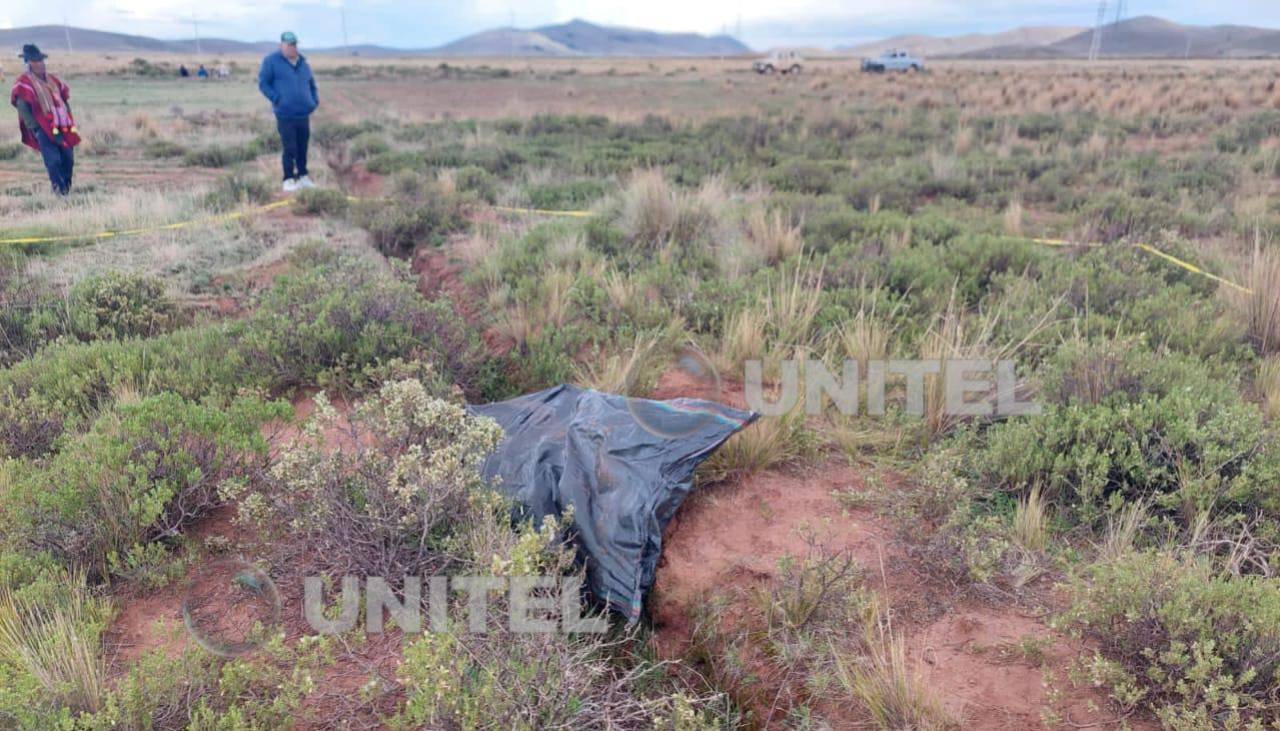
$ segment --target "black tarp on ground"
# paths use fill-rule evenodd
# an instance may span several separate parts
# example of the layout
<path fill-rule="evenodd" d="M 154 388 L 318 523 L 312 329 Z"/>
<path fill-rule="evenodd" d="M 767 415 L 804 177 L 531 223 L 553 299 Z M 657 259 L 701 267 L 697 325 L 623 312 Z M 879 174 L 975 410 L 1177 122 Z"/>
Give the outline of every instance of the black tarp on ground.
<path fill-rule="evenodd" d="M 578 548 L 585 562 L 589 586 L 595 595 L 634 622 L 653 583 L 664 529 L 690 490 L 694 469 L 731 436 L 758 418 L 756 414 L 697 399 L 652 400 L 631 398 L 563 385 L 506 401 L 469 408 L 473 413 L 495 419 L 507 435 L 483 468 L 487 477 L 498 478 L 498 488 L 523 505 L 535 522 L 573 506 Z"/>

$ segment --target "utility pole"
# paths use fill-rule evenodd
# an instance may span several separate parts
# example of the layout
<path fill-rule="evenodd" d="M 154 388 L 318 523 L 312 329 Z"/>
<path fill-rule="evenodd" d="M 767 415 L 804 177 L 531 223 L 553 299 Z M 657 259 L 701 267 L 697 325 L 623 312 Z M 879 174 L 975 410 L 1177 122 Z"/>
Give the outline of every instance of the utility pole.
<path fill-rule="evenodd" d="M 64 11 L 63 17 L 64 23 L 64 33 L 68 54 L 71 54 L 73 51 L 69 24 L 66 12 Z"/>
<path fill-rule="evenodd" d="M 1089 55 L 1089 61 L 1097 61 L 1101 51 L 1103 31 L 1106 20 L 1107 0 L 1099 0 L 1099 4 L 1096 22 Z"/>
<path fill-rule="evenodd" d="M 199 30 L 199 25 L 197 17 L 193 10 L 192 18 L 194 37 L 197 56 L 202 55 L 202 51 Z"/>
<path fill-rule="evenodd" d="M 1114 18 L 1114 24 L 1118 24 L 1125 18 L 1126 0 L 1117 0 Z"/>
<path fill-rule="evenodd" d="M 344 49 L 350 54 L 351 50 L 348 38 L 347 21 L 345 9 L 345 2 L 340 7 L 340 16 L 342 39 Z"/>

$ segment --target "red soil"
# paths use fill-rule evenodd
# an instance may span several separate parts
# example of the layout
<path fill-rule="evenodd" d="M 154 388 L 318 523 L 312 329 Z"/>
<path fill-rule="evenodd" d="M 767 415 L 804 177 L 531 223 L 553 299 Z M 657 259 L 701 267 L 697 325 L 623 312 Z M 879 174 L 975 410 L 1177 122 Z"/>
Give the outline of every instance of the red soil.
<path fill-rule="evenodd" d="M 868 508 L 847 509 L 832 493 L 837 492 L 868 493 L 863 477 L 870 471 L 835 458 L 803 471 L 767 471 L 730 484 L 695 491 L 668 527 L 651 603 L 658 654 L 667 659 L 682 659 L 689 647 L 698 608 L 716 593 L 740 596 L 743 590 L 764 589 L 780 577 L 779 560 L 787 556 L 803 558 L 810 549 L 804 535 L 816 533 L 825 549 L 849 552 L 861 566 L 865 583 L 887 598 L 895 619 L 895 629 L 904 632 L 915 669 L 963 729 L 1044 729 L 1044 713 L 1057 713 L 1073 724 L 1107 727 L 1115 721 L 1104 694 L 1089 688 L 1075 689 L 1066 677 L 1066 668 L 1087 648 L 1051 630 L 1041 619 L 1022 615 L 1016 608 L 964 601 L 951 586 L 940 586 L 909 557 L 905 538 L 887 519 Z M 665 373 L 654 392 L 656 398 L 709 397 L 715 387 L 684 372 Z M 866 727 L 865 717 L 840 718 L 838 710 L 831 720 L 837 728 Z M 742 406 L 741 390 L 728 383 L 719 401 Z M 1045 667 L 1062 693 L 1059 703 L 1050 703 Z M 891 479 L 878 490 L 891 491 L 899 479 Z M 880 493 L 877 500 L 893 500 L 893 495 Z M 720 619 L 731 624 L 742 619 L 736 616 Z M 768 707 L 755 709 L 760 717 L 767 716 Z M 1023 639 L 1030 652 L 1019 651 Z M 781 718 L 768 725 L 782 727 Z"/>
<path fill-rule="evenodd" d="M 462 279 L 462 267 L 452 260 L 445 249 L 420 247 L 415 254 L 411 269 L 419 278 L 418 291 L 429 299 L 444 297 L 452 303 L 461 317 L 473 326 L 483 327 L 483 304 L 479 301 L 480 295 L 469 287 Z M 514 346 L 514 342 L 491 327 L 486 327 L 480 334 L 489 352 L 496 356 L 506 355 Z"/>
<path fill-rule="evenodd" d="M 846 508 L 833 492 L 868 493 L 864 469 L 833 458 L 808 470 L 769 471 L 729 484 L 696 491 L 668 527 L 651 604 L 656 649 L 661 657 L 681 660 L 687 655 L 698 605 L 716 593 L 766 589 L 780 576 L 779 561 L 786 556 L 803 557 L 810 547 L 805 535 L 816 534 L 827 549 L 848 551 L 860 565 L 865 582 L 887 598 L 906 637 L 913 665 L 954 718 L 965 729 L 1023 729 L 1044 727 L 1043 712 L 1054 711 L 1076 726 L 1111 727 L 1114 716 L 1100 691 L 1072 688 L 1065 676 L 1066 667 L 1087 648 L 1051 631 L 1040 619 L 1020 614 L 1016 608 L 960 601 L 952 588 L 937 585 L 912 562 L 904 539 L 887 519 L 868 508 Z M 397 691 L 394 676 L 401 639 L 390 633 L 353 647 L 340 648 L 338 662 L 325 671 L 316 693 L 304 703 L 296 728 L 323 728 L 336 709 L 376 726 L 377 713 L 393 709 Z M 117 674 L 154 648 L 174 658 L 193 643 L 183 628 L 181 609 L 186 583 L 125 599 L 111 630 L 108 655 Z M 713 382 L 677 368 L 662 376 L 652 394 L 660 399 L 681 396 L 708 398 L 743 406 L 740 386 L 728 382 L 718 389 Z M 216 535 L 234 546 L 252 546 L 255 537 L 241 534 L 233 520 L 235 508 L 223 507 L 200 522 L 190 533 L 201 543 Z M 285 628 L 290 637 L 302 634 L 299 590 L 283 590 Z M 450 271 L 433 258 L 419 270 L 425 281 L 450 290 Z M 271 424 L 265 430 L 277 447 L 298 438 L 297 425 Z M 357 690 L 376 677 L 382 694 L 371 704 L 356 700 Z M 835 728 L 865 727 L 866 718 L 838 716 L 827 709 Z M 348 437 L 342 423 L 325 432 L 326 443 L 340 449 Z M 314 411 L 310 397 L 294 402 L 299 422 Z M 1046 669 L 1064 696 L 1052 704 L 1045 684 Z M 348 405 L 335 399 L 340 414 L 347 414 Z M 219 593 L 209 592 L 215 612 Z M 236 610 L 227 597 L 227 615 Z"/>

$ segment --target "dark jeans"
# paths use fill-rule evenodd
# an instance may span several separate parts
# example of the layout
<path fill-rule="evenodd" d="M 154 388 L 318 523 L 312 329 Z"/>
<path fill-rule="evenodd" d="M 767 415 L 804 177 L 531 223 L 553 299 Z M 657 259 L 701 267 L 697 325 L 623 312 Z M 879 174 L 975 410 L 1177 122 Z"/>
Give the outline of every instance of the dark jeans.
<path fill-rule="evenodd" d="M 289 119 L 277 117 L 277 125 L 282 144 L 282 159 L 283 175 L 285 180 L 296 178 L 307 175 L 307 150 L 309 139 L 309 118 Z"/>
<path fill-rule="evenodd" d="M 62 146 L 52 141 L 41 129 L 36 135 L 42 157 L 54 192 L 60 195 L 66 195 L 71 187 L 74 163 L 74 153 L 72 148 Z"/>

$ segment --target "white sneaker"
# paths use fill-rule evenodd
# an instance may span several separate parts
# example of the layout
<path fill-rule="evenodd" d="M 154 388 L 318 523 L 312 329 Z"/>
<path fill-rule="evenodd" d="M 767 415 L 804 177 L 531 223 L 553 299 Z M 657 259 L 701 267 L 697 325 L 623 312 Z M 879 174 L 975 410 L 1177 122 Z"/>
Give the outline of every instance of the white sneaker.
<path fill-rule="evenodd" d="M 318 187 L 309 177 L 308 175 L 302 175 L 297 182 L 298 186 L 297 187 L 301 189 L 313 189 Z"/>
<path fill-rule="evenodd" d="M 299 188 L 299 180 L 290 178 L 283 181 L 282 188 L 284 192 L 289 193 L 296 192 Z"/>

